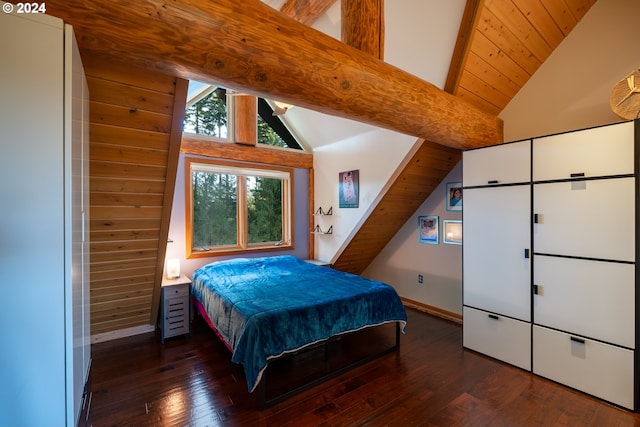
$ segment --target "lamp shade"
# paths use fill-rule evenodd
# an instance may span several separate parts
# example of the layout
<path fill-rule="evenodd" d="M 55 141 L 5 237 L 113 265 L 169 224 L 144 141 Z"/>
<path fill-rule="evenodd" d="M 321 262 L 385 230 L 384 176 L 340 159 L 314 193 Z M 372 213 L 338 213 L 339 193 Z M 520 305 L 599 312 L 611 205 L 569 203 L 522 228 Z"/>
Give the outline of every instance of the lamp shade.
<path fill-rule="evenodd" d="M 166 268 L 166 272 L 167 278 L 174 279 L 180 277 L 180 260 L 178 259 L 168 259 L 167 261 Z"/>

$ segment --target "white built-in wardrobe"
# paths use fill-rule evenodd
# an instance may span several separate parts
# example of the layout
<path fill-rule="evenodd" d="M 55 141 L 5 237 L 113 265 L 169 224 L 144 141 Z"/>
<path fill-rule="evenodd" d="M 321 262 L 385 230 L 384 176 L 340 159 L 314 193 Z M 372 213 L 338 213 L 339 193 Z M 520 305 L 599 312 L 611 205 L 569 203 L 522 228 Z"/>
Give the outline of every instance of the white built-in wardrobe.
<path fill-rule="evenodd" d="M 89 305 L 88 128 L 88 93 L 82 65 L 72 28 L 58 19 L 41 14 L 17 13 L 17 6 L 4 6 L 0 19 L 0 166 L 0 281 L 2 300 L 0 311 L 0 426 L 73 426 L 84 423 L 80 415 L 90 366 Z"/>
<path fill-rule="evenodd" d="M 638 322 L 639 318 L 637 213 L 640 136 L 640 121 L 625 122 L 467 151 L 463 153 L 464 219 L 463 274 L 463 346 L 629 409 L 638 410 Z"/>

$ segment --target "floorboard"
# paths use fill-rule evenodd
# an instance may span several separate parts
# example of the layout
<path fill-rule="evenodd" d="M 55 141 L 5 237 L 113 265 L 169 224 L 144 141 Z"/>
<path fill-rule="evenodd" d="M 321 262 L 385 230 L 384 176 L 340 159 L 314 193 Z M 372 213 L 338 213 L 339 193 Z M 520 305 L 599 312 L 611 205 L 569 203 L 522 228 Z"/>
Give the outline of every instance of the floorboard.
<path fill-rule="evenodd" d="M 408 308 L 408 325 L 399 352 L 388 354 L 267 409 L 259 411 L 257 393 L 249 394 L 241 365 L 232 364 L 229 351 L 198 317 L 194 321 L 191 335 L 169 339 L 163 345 L 157 332 L 96 344 L 92 348 L 92 398 L 91 419 L 93 426 L 263 426 L 267 427 L 304 426 L 493 426 L 640 426 L 640 415 L 628 411 L 468 350 L 462 348 L 462 329 L 460 325 Z M 311 351 L 295 360 L 286 361 L 274 366 L 269 378 L 277 389 L 322 370 L 324 352 Z M 394 339 L 393 328 L 381 328 L 343 338 L 331 350 L 334 363 L 343 363 L 371 348 L 376 341 Z"/>

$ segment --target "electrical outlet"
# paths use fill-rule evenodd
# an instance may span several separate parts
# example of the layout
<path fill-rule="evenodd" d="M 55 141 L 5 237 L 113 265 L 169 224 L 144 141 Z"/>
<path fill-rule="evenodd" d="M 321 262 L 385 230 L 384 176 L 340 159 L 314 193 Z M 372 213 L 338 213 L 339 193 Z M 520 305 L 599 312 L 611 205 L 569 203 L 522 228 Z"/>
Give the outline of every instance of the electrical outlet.
<path fill-rule="evenodd" d="M 419 274 L 418 277 L 418 283 L 421 284 L 423 283 L 423 275 Z"/>

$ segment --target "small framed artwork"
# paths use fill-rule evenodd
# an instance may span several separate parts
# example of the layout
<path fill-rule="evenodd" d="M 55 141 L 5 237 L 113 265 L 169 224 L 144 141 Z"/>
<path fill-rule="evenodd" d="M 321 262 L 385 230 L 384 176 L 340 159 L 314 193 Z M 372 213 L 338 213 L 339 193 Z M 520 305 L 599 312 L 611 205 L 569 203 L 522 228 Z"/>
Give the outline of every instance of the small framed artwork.
<path fill-rule="evenodd" d="M 339 208 L 359 208 L 359 170 L 352 170 L 352 171 L 339 172 Z"/>
<path fill-rule="evenodd" d="M 428 244 L 439 244 L 439 216 L 419 216 L 418 219 L 419 243 Z"/>
<path fill-rule="evenodd" d="M 462 220 L 443 220 L 443 243 L 461 245 L 462 243 Z"/>
<path fill-rule="evenodd" d="M 462 182 L 451 182 L 446 184 L 446 211 L 462 211 L 463 202 L 462 197 Z"/>

